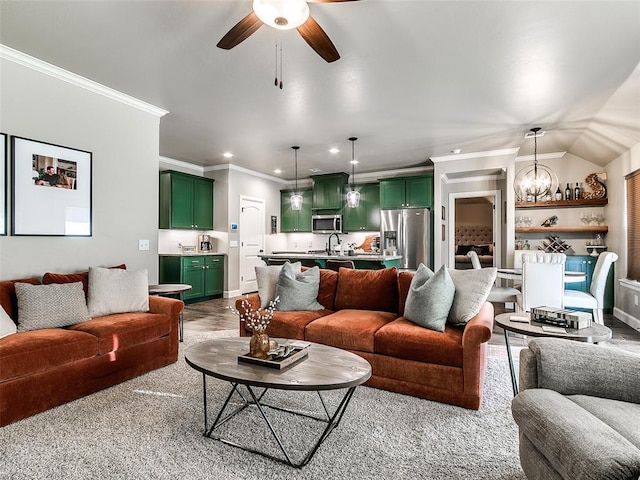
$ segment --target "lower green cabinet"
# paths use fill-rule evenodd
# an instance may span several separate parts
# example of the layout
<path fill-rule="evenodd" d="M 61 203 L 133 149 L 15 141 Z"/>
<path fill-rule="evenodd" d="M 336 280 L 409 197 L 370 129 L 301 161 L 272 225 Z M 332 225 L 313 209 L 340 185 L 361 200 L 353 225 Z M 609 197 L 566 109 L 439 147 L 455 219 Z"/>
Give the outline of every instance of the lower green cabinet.
<path fill-rule="evenodd" d="M 180 256 L 160 255 L 159 260 L 159 283 L 177 283 L 191 285 L 192 289 L 183 293 L 183 300 L 188 303 L 206 300 L 223 293 L 224 283 L 224 255 L 206 255 Z"/>
<path fill-rule="evenodd" d="M 581 282 L 565 283 L 565 289 L 577 290 L 585 292 L 589 292 L 597 258 L 587 255 L 569 255 L 566 257 L 565 270 L 570 271 L 578 271 L 586 273 L 585 281 Z M 614 265 L 610 270 L 607 279 L 604 297 L 604 313 L 610 314 L 613 312 L 614 300 Z"/>

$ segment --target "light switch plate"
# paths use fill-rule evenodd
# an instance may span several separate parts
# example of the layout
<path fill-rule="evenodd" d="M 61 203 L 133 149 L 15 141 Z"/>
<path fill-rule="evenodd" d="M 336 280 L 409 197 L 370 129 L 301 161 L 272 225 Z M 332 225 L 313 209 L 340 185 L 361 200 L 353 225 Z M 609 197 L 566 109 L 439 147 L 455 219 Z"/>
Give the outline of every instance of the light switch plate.
<path fill-rule="evenodd" d="M 232 247 L 238 247 L 238 241 L 230 241 L 229 246 Z"/>
<path fill-rule="evenodd" d="M 139 251 L 148 251 L 150 248 L 150 244 L 149 240 L 139 240 Z"/>

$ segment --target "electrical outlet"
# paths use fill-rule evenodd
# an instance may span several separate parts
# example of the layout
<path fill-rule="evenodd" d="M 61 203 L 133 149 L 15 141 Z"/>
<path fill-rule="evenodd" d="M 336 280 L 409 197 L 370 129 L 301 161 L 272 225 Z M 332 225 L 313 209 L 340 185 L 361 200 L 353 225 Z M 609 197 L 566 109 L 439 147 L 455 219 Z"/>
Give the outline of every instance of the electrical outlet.
<path fill-rule="evenodd" d="M 639 301 L 638 296 L 636 293 L 634 296 L 634 305 L 637 306 L 639 305 Z"/>
<path fill-rule="evenodd" d="M 139 240 L 139 251 L 148 251 L 150 248 L 150 244 L 149 240 Z"/>

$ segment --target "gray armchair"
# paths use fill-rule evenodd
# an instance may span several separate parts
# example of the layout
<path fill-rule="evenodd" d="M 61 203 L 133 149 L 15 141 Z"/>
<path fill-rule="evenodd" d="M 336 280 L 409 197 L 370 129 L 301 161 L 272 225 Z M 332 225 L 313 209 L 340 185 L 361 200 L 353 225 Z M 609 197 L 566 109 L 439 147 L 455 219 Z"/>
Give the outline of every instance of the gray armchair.
<path fill-rule="evenodd" d="M 614 348 L 552 338 L 539 338 L 531 341 L 528 348 L 520 352 L 520 393 L 512 400 L 512 415 L 519 428 L 519 451 L 521 465 L 528 479 L 634 479 L 640 479 L 640 355 Z"/>

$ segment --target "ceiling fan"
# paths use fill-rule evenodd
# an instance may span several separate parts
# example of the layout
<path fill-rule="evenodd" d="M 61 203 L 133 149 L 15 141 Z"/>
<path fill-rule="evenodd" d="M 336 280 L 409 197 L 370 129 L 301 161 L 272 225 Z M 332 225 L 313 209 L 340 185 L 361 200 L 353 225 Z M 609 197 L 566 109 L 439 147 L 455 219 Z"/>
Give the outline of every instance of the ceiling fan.
<path fill-rule="evenodd" d="M 308 3 L 328 3 L 352 1 L 356 0 L 253 0 L 253 11 L 240 21 L 218 42 L 217 47 L 228 50 L 233 48 L 246 39 L 265 23 L 274 28 L 283 30 L 296 29 L 307 43 L 326 61 L 330 63 L 337 60 L 341 57 L 334 45 L 320 25 L 310 15 Z"/>

